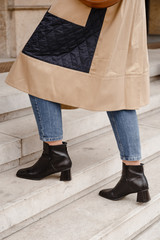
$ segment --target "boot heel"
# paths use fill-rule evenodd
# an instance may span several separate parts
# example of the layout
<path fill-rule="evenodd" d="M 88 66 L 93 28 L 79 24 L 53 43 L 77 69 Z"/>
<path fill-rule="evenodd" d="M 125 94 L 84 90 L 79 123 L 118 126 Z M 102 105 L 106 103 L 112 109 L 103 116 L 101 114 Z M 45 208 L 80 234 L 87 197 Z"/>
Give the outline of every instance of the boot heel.
<path fill-rule="evenodd" d="M 71 179 L 71 170 L 70 169 L 62 172 L 61 171 L 60 181 L 70 181 Z"/>
<path fill-rule="evenodd" d="M 137 193 L 137 202 L 144 203 L 149 201 L 150 199 L 151 201 L 150 195 L 148 190 L 144 190 Z"/>

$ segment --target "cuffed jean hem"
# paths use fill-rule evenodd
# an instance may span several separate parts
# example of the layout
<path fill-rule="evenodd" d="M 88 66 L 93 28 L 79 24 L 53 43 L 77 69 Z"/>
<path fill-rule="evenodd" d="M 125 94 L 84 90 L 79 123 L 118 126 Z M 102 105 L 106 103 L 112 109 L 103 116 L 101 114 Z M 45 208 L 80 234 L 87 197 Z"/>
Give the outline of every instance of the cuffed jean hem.
<path fill-rule="evenodd" d="M 134 157 L 130 156 L 131 157 L 127 156 L 120 156 L 121 158 L 121 160 L 132 161 L 140 161 L 141 160 L 141 156 L 136 156 L 138 157 L 132 156 Z"/>
<path fill-rule="evenodd" d="M 63 138 L 63 136 L 55 137 L 50 138 L 46 137 L 44 137 L 40 136 L 40 140 L 45 141 L 53 141 L 62 140 Z"/>

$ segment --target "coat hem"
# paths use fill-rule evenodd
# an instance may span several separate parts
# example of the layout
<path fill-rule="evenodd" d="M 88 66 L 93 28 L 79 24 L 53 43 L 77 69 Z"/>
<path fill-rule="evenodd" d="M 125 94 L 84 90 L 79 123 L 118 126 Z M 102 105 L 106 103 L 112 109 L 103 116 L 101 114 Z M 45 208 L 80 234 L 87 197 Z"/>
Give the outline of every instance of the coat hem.
<path fill-rule="evenodd" d="M 139 109 L 140 107 L 148 104 L 149 96 L 149 76 L 148 72 L 136 74 L 117 76 L 112 77 L 110 76 L 106 76 L 102 78 L 97 77 L 96 75 L 80 73 L 76 71 L 43 62 L 32 58 L 22 53 L 21 53 L 12 67 L 6 79 L 6 83 L 7 83 L 16 88 L 27 93 L 43 99 L 59 103 L 62 105 L 66 105 L 72 108 L 81 108 L 93 111 L 112 111 L 128 109 L 132 110 Z"/>
<path fill-rule="evenodd" d="M 147 102 L 140 104 L 142 105 L 136 106 L 136 105 L 132 107 L 128 107 L 124 105 L 124 107 L 110 108 L 93 108 L 81 105 L 82 104 L 76 104 L 70 103 L 65 101 L 65 102 L 57 98 L 56 96 L 55 100 L 53 96 L 53 100 L 52 100 L 45 98 L 40 97 L 37 93 L 34 93 L 34 91 L 30 91 L 25 89 L 26 88 L 21 88 L 16 86 L 9 81 L 5 80 L 6 83 L 11 86 L 19 90 L 29 94 L 43 99 L 46 100 L 58 103 L 62 105 L 64 105 L 75 108 L 80 108 L 90 111 L 112 111 L 129 110 L 138 110 L 140 108 L 149 104 L 149 99 Z M 65 108 L 66 111 L 66 109 L 68 110 L 72 110 L 69 108 Z"/>

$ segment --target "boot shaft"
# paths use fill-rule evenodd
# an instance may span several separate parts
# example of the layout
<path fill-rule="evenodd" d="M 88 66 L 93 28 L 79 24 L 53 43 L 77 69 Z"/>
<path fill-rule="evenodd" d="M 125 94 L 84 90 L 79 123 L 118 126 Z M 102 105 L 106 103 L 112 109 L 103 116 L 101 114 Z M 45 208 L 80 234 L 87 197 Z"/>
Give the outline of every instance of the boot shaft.
<path fill-rule="evenodd" d="M 53 169 L 58 170 L 70 168 L 72 167 L 72 163 L 69 155 L 67 149 L 67 142 L 62 142 L 62 144 L 58 145 L 52 145 L 52 146 L 44 142 L 44 153 L 46 153 L 48 154 L 50 158 L 50 162 L 52 166 Z"/>
<path fill-rule="evenodd" d="M 149 188 L 147 179 L 144 173 L 144 164 L 142 163 L 139 165 L 127 165 L 124 163 L 123 162 L 122 171 L 122 178 L 126 180 L 133 188 L 140 187 L 143 191 L 143 189 L 147 189 Z"/>
<path fill-rule="evenodd" d="M 99 195 L 105 198 L 112 200 L 118 200 L 129 194 L 133 193 L 137 193 L 137 202 L 148 202 L 150 199 L 150 197 L 148 189 L 148 182 L 145 175 L 144 174 L 143 164 L 141 162 L 141 165 L 126 165 L 125 163 L 121 163 L 123 164 L 122 169 L 122 174 L 120 179 L 113 189 L 105 189 L 101 191 L 100 191 Z"/>

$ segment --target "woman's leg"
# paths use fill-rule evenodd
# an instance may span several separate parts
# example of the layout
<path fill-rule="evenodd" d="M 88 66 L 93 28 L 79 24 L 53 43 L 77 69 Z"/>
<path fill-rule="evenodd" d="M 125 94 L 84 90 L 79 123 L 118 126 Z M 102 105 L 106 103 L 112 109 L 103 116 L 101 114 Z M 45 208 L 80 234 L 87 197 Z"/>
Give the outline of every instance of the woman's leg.
<path fill-rule="evenodd" d="M 128 165 L 138 165 L 140 164 L 141 154 L 141 149 L 139 131 L 137 115 L 135 110 L 122 110 L 118 111 L 108 111 L 107 113 L 111 123 L 116 139 L 120 153 L 120 156 L 123 162 Z"/>
<path fill-rule="evenodd" d="M 32 107 L 37 124 L 38 129 L 39 133 L 40 139 L 41 140 L 48 143 L 50 145 L 62 144 L 63 133 L 62 122 L 62 118 L 61 107 L 59 103 L 57 103 L 49 101 L 33 96 L 29 94 L 29 96 Z"/>
<path fill-rule="evenodd" d="M 31 95 L 29 95 L 35 117 L 37 124 L 40 138 L 43 142 L 43 151 L 41 156 L 36 163 L 32 166 L 27 168 L 19 169 L 15 176 L 28 179 L 35 180 L 39 180 L 49 175 L 59 172 L 61 172 L 60 181 L 71 181 L 71 169 L 72 163 L 67 150 L 67 142 L 62 141 L 63 135 L 62 123 L 61 108 L 60 104 L 42 99 Z"/>
<path fill-rule="evenodd" d="M 122 110 L 120 111 L 107 112 L 115 135 L 120 153 L 120 156 L 123 162 L 122 165 L 122 175 L 120 179 L 114 188 L 108 189 L 104 189 L 99 192 L 99 195 L 105 198 L 112 200 L 118 200 L 129 194 L 133 193 L 137 193 L 137 202 L 148 202 L 150 199 L 148 188 L 149 188 L 147 180 L 144 174 L 143 164 L 140 163 L 141 155 L 141 150 L 139 132 L 138 122 L 136 112 L 135 110 Z"/>

